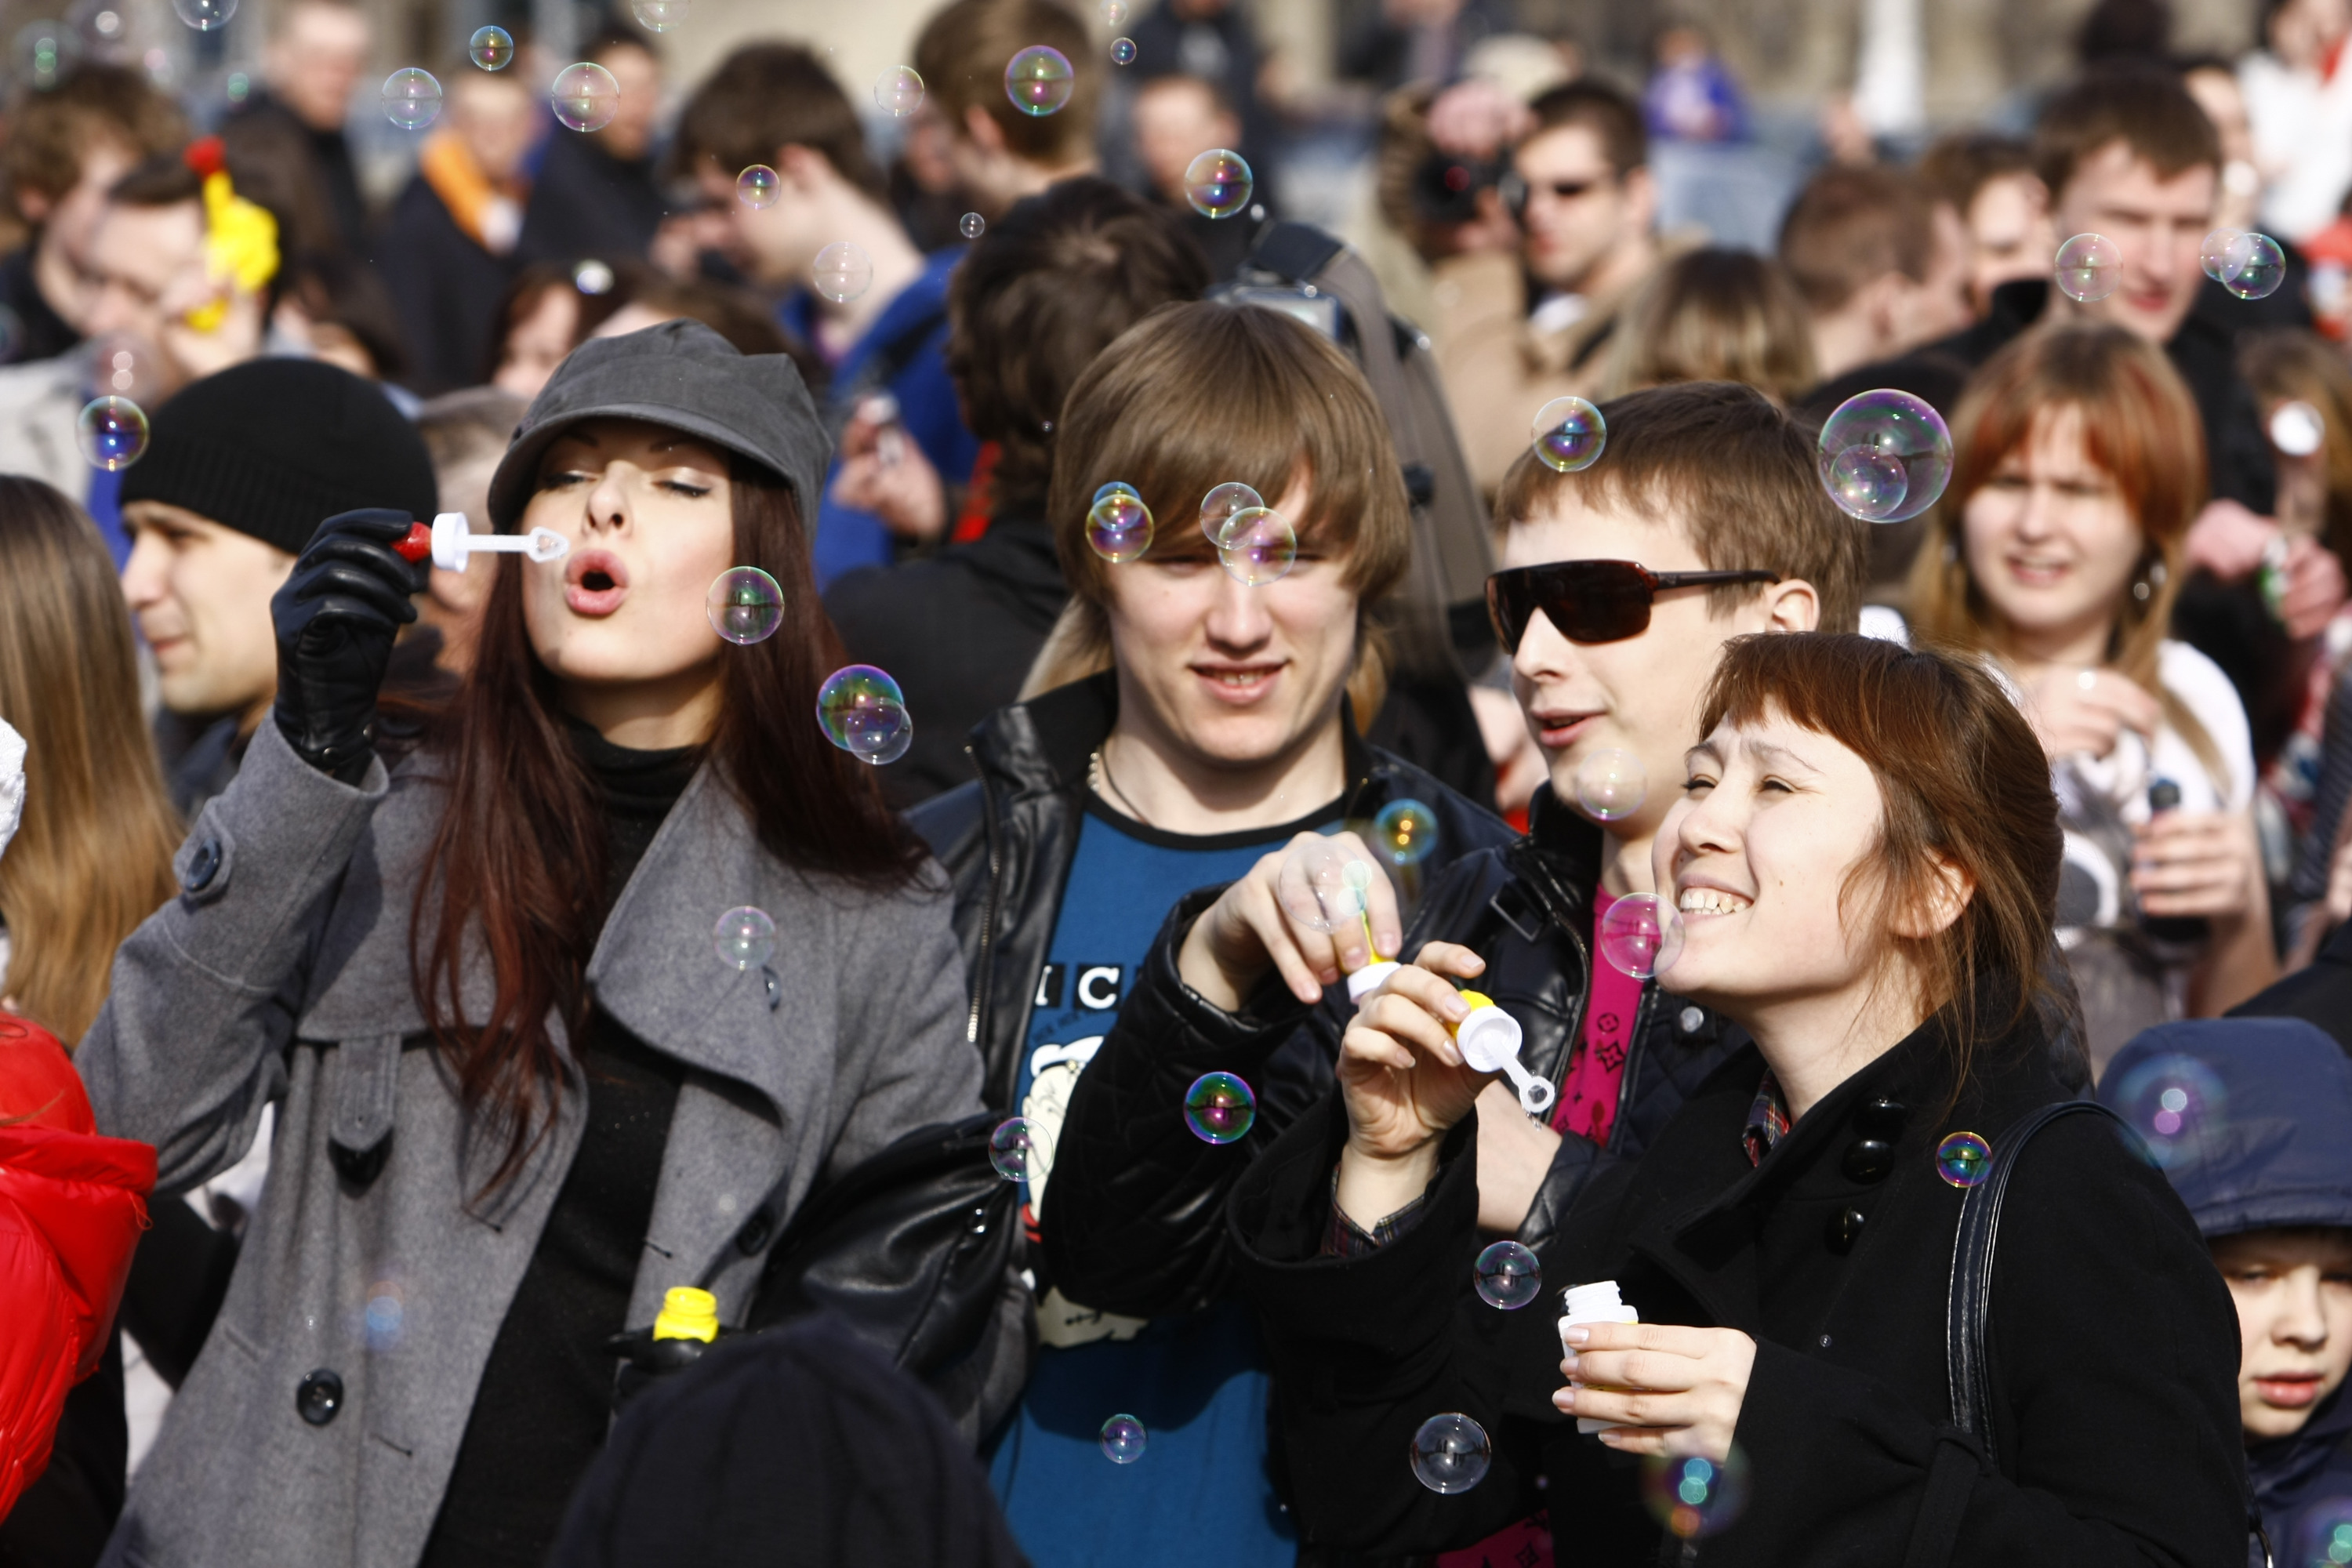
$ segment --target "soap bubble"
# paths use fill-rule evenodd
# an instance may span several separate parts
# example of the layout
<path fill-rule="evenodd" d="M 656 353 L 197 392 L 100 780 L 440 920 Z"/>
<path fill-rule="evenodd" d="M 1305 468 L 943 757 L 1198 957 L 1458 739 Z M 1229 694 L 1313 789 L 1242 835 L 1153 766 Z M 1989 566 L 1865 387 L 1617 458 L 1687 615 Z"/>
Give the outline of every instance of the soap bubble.
<path fill-rule="evenodd" d="M 633 14 L 639 24 L 651 31 L 661 33 L 672 30 L 684 23 L 688 18 L 689 0 L 633 0 Z"/>
<path fill-rule="evenodd" d="M 492 71 L 502 69 L 512 61 L 515 51 L 514 40 L 506 30 L 495 26 L 484 26 L 473 34 L 468 46 L 468 57 L 480 68 Z"/>
<path fill-rule="evenodd" d="M 1318 837 L 1290 849 L 1277 873 L 1277 897 L 1287 913 L 1300 924 L 1317 931 L 1329 932 L 1360 919 L 1366 910 L 1370 868 L 1332 839 Z"/>
<path fill-rule="evenodd" d="M 380 1354 L 394 1349 L 401 1340 L 405 1323 L 404 1293 L 397 1281 L 382 1279 L 368 1286 L 362 1314 L 362 1323 L 367 1350 Z"/>
<path fill-rule="evenodd" d="M 2057 251 L 2054 265 L 2056 286 L 2069 298 L 2086 304 L 2109 298 L 2120 282 L 2122 264 L 2119 247 L 2105 236 L 2087 233 L 2072 237 Z"/>
<path fill-rule="evenodd" d="M 781 178 L 773 168 L 763 164 L 755 164 L 746 168 L 740 174 L 736 187 L 738 199 L 745 205 L 757 209 L 765 209 L 775 205 L 781 195 Z"/>
<path fill-rule="evenodd" d="M 1286 575 L 1295 563 L 1298 542 L 1288 521 L 1269 509 L 1258 507 L 1237 512 L 1224 529 L 1218 548 L 1220 563 L 1230 576 L 1248 586 L 1266 585 Z"/>
<path fill-rule="evenodd" d="M 959 222 L 959 230 L 967 240 L 978 240 L 985 231 L 986 226 L 984 218 L 976 212 L 966 212 Z"/>
<path fill-rule="evenodd" d="M 1000 1176 L 1008 1181 L 1021 1181 L 1028 1175 L 1030 1156 L 1037 1142 L 1031 1125 L 1026 1118 L 1015 1116 L 998 1124 L 990 1137 L 991 1163 Z"/>
<path fill-rule="evenodd" d="M 2130 1068 L 2111 1103 L 2144 1141 L 2157 1166 L 2167 1169 L 2193 1160 L 2214 1146 L 2227 1126 L 2227 1093 L 2220 1079 L 2197 1058 L 2168 1053 L 2147 1058 Z"/>
<path fill-rule="evenodd" d="M 556 76 L 551 89 L 551 103 L 559 121 L 572 130 L 585 132 L 600 130 L 611 121 L 618 109 L 618 86 L 610 72 L 599 64 L 583 61 L 567 66 Z"/>
<path fill-rule="evenodd" d="M 911 66 L 900 65 L 887 69 L 875 81 L 873 96 L 877 105 L 895 118 L 904 118 L 912 114 L 921 106 L 925 93 L 925 85 L 919 74 Z"/>
<path fill-rule="evenodd" d="M 164 394 L 159 356 L 148 341 L 129 332 L 115 332 L 92 341 L 87 347 L 88 361 L 87 384 L 94 395 L 110 393 L 132 399 L 151 399 Z"/>
<path fill-rule="evenodd" d="M 616 279 L 612 268 L 605 262 L 592 258 L 579 263 L 573 268 L 572 279 L 575 287 L 582 294 L 600 296 L 610 291 Z"/>
<path fill-rule="evenodd" d="M 1143 1457 L 1149 1436 L 1142 1423 L 1131 1415 L 1118 1414 L 1106 1421 L 1100 1430 L 1099 1441 L 1102 1453 L 1116 1465 L 1131 1464 Z"/>
<path fill-rule="evenodd" d="M 714 946 L 721 961 L 739 971 L 747 971 L 765 963 L 773 954 L 778 932 L 771 916 L 756 907 L 745 906 L 730 910 L 719 919 L 713 932 Z"/>
<path fill-rule="evenodd" d="M 1721 1463 L 1701 1457 L 1650 1456 L 1643 1460 L 1641 1486 L 1644 1500 L 1671 1534 L 1686 1541 L 1717 1533 L 1735 1521 L 1744 1508 L 1748 1491 L 1748 1467 L 1744 1453 L 1734 1445 Z"/>
<path fill-rule="evenodd" d="M 1255 1121 L 1256 1110 L 1254 1093 L 1244 1079 L 1225 1071 L 1213 1071 L 1198 1078 L 1188 1089 L 1184 1102 L 1184 1119 L 1189 1129 L 1197 1138 L 1213 1144 L 1229 1144 L 1245 1136 Z"/>
<path fill-rule="evenodd" d="M 1959 1131 L 1947 1136 L 1937 1145 L 1936 1158 L 1938 1173 L 1948 1184 L 1964 1189 L 1977 1185 L 1987 1174 L 1991 1152 L 1988 1142 L 1974 1132 Z"/>
<path fill-rule="evenodd" d="M 1525 1307 L 1541 1293 L 1541 1272 L 1536 1255 L 1523 1244 L 1510 1238 L 1492 1243 L 1478 1254 L 1474 1268 L 1475 1289 L 1481 1299 L 1491 1306 L 1507 1310 Z"/>
<path fill-rule="evenodd" d="M 845 303 L 864 296 L 873 282 L 874 268 L 870 257 L 861 247 L 850 242 L 836 242 L 821 249 L 812 268 L 812 281 L 818 293 L 837 303 Z"/>
<path fill-rule="evenodd" d="M 1120 26 L 1128 18 L 1130 14 L 1129 7 L 1120 0 L 1105 0 L 1101 13 L 1106 26 L 1115 29 Z"/>
<path fill-rule="evenodd" d="M 184 24 L 200 31 L 215 30 L 226 25 L 236 13 L 238 0 L 173 0 L 173 11 Z"/>
<path fill-rule="evenodd" d="M 1254 189 L 1254 175 L 1247 163 L 1235 152 L 1226 149 L 1210 149 L 1194 156 L 1184 174 L 1187 200 L 1197 212 L 1214 220 L 1227 218 L 1241 211 L 1250 201 Z"/>
<path fill-rule="evenodd" d="M 1414 1475 L 1426 1488 L 1442 1494 L 1456 1494 L 1470 1489 L 1485 1478 L 1492 1460 L 1492 1444 L 1483 1426 L 1465 1415 L 1451 1413 L 1433 1416 L 1423 1424 L 1413 1436 L 1410 1458 Z"/>
<path fill-rule="evenodd" d="M 1602 823 L 1620 820 L 1638 811 L 1645 799 L 1647 774 L 1639 758 L 1627 751 L 1612 748 L 1594 752 L 1578 766 L 1573 781 L 1578 801 L 1589 816 Z"/>
<path fill-rule="evenodd" d="M 1122 37 L 1113 40 L 1109 49 L 1110 57 L 1116 64 L 1123 67 L 1131 64 L 1137 57 L 1137 47 L 1132 39 Z"/>
<path fill-rule="evenodd" d="M 706 613 L 714 630 L 726 640 L 741 646 L 764 641 L 779 628 L 783 612 L 782 594 L 776 579 L 760 568 L 740 565 L 722 574 L 713 581 L 706 595 Z"/>
<path fill-rule="evenodd" d="M 1543 405 L 1534 419 L 1530 437 L 1537 457 L 1548 466 L 1559 472 L 1579 471 L 1591 466 L 1602 453 L 1607 440 L 1606 422 L 1598 407 L 1584 398 L 1570 395 L 1554 399 Z"/>
<path fill-rule="evenodd" d="M 1089 545 L 1099 557 L 1115 564 L 1135 560 L 1146 552 L 1152 540 L 1154 524 L 1150 510 L 1132 489 L 1123 484 L 1113 484 L 1098 491 L 1087 516 L 1087 535 Z"/>
<path fill-rule="evenodd" d="M 1925 401 L 1906 392 L 1883 388 L 1860 393 L 1838 405 L 1822 426 L 1817 446 L 1817 468 L 1825 489 L 1838 507 L 1857 519 L 1876 523 L 1900 522 L 1919 515 L 1943 495 L 1954 459 L 1951 439 L 1943 417 Z"/>
<path fill-rule="evenodd" d="M 2352 1499 L 2337 1496 L 2316 1504 L 2306 1504 L 2296 1511 L 2294 1538 L 2275 1542 L 2277 1564 L 2310 1564 L 2312 1568 L 2331 1568 L 2352 1563 Z M 2250 1550 L 2250 1562 L 2256 1560 Z"/>
<path fill-rule="evenodd" d="M 1049 115 L 1066 106 L 1076 85 L 1069 59 L 1050 47 L 1037 45 L 1022 49 L 1012 58 L 1004 71 L 1004 85 L 1010 100 L 1023 112 L 1036 118 Z"/>
<path fill-rule="evenodd" d="M 443 89 L 435 77 L 420 68 L 411 67 L 396 70 L 385 79 L 381 90 L 382 103 L 391 122 L 404 130 L 419 130 L 430 124 L 438 117 L 443 102 Z"/>
<path fill-rule="evenodd" d="M 1265 503 L 1259 493 L 1250 486 L 1234 480 L 1216 485 L 1204 496 L 1200 508 L 1202 529 L 1212 543 L 1222 546 L 1223 531 L 1243 511 L 1264 508 Z"/>
<path fill-rule="evenodd" d="M 138 405 L 127 397 L 103 395 L 87 404 L 77 419 L 77 443 L 84 459 L 96 468 L 110 472 L 123 469 L 142 457 L 147 447 L 150 435 L 148 419 Z"/>
<path fill-rule="evenodd" d="M 14 69 L 20 83 L 37 91 L 49 91 L 75 69 L 85 50 L 79 32 L 59 21 L 41 20 L 28 24 L 16 35 L 12 46 Z"/>
<path fill-rule="evenodd" d="M 1601 921 L 1597 941 L 1603 958 L 1619 971 L 1638 980 L 1646 980 L 1669 969 L 1682 952 L 1685 931 L 1679 913 L 1666 910 L 1655 895 L 1636 893 L 1616 899 Z"/>
<path fill-rule="evenodd" d="M 901 689 L 891 677 L 872 666 L 852 665 L 836 671 L 824 681 L 818 697 L 817 712 L 821 726 L 835 744 L 869 763 L 879 764 L 898 761 L 911 745 L 912 725 Z"/>
<path fill-rule="evenodd" d="M 2206 274 L 2217 281 L 2223 281 L 2252 255 L 2251 237 L 2246 231 L 2230 227 L 2219 227 L 2209 233 L 2200 248 L 2200 264 Z"/>
<path fill-rule="evenodd" d="M 1437 846 L 1438 824 L 1434 812 L 1418 800 L 1407 798 L 1391 802 L 1378 814 L 1373 824 L 1373 846 L 1393 864 L 1402 867 L 1419 863 Z"/>
<path fill-rule="evenodd" d="M 2298 399 L 2279 404 L 2268 421 L 2267 429 L 2272 443 L 2282 454 L 2291 457 L 2307 457 L 2318 452 L 2325 443 L 2326 428 L 2322 416 L 2311 404 Z"/>
<path fill-rule="evenodd" d="M 2241 300 L 2263 299 L 2275 292 L 2285 279 L 2285 261 L 2282 247 L 2272 237 L 2253 232 L 2244 236 L 2243 256 L 2232 254 L 2219 279 L 2227 290 Z"/>

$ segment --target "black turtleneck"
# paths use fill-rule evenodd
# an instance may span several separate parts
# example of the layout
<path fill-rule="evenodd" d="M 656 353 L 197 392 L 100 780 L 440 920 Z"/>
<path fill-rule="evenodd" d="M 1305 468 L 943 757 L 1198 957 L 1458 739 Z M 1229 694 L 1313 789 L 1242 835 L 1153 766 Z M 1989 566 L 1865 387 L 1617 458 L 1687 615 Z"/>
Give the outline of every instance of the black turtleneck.
<path fill-rule="evenodd" d="M 623 1329 L 646 1240 L 683 1067 L 644 1044 L 601 1007 L 593 1005 L 579 1051 L 588 1082 L 587 1126 L 485 1368 L 438 1519 L 422 1558 L 425 1568 L 536 1568 L 553 1544 L 571 1491 L 607 1435 L 616 1364 L 603 1342 Z M 635 751 L 614 745 L 576 722 L 569 739 L 603 793 L 607 827 L 607 869 L 598 908 L 600 928 L 701 760 L 699 750 Z"/>

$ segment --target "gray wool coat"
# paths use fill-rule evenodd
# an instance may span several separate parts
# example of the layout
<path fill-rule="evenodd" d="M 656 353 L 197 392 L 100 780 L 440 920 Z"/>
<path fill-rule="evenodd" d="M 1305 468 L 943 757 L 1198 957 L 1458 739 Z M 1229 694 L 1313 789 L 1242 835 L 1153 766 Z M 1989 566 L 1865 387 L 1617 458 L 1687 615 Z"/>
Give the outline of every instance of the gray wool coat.
<path fill-rule="evenodd" d="M 176 860 L 184 892 L 126 941 L 114 964 L 111 998 L 76 1057 L 104 1132 L 156 1145 L 160 1194 L 194 1186 L 246 1153 L 265 1105 L 277 1103 L 269 1176 L 219 1318 L 140 1473 L 105 1559 L 109 1564 L 409 1566 L 432 1529 L 486 1361 L 580 1140 L 584 1083 L 572 1067 L 553 1131 L 505 1190 L 470 1205 L 502 1148 L 468 1126 L 409 982 L 410 899 L 442 795 L 419 763 L 350 788 L 306 766 L 265 722 L 234 785 L 206 807 Z M 722 1321 L 740 1321 L 774 1238 L 812 1188 L 911 1129 L 977 1111 L 982 1067 L 964 1033 L 962 969 L 936 868 L 918 892 L 881 895 L 798 875 L 763 852 L 744 813 L 706 765 L 671 812 L 616 903 L 586 973 L 602 1006 L 649 1045 L 686 1065 L 628 1322 L 650 1323 L 668 1286 L 695 1285 L 717 1294 Z M 767 974 L 724 966 L 711 946 L 718 914 L 749 903 L 774 917 L 779 946 Z M 341 1379 L 341 1407 L 317 1426 L 298 1410 L 298 1388 L 322 1369 Z M 1018 1301 L 992 1348 L 1016 1389 L 1027 1350 Z M 488 961 L 478 952 L 466 981 L 468 1016 L 487 1012 Z"/>

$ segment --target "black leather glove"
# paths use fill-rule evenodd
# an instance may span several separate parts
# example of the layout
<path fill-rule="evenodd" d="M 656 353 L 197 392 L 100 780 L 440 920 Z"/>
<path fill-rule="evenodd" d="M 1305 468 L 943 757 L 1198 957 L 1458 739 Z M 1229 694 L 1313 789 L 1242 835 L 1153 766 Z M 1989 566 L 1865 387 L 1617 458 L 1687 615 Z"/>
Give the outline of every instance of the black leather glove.
<path fill-rule="evenodd" d="M 314 768 L 354 785 L 364 775 L 373 754 L 373 722 L 379 692 L 398 628 L 417 617 L 411 597 L 422 588 L 422 568 L 411 564 L 392 547 L 409 533 L 413 521 L 404 512 L 379 509 L 344 512 L 321 523 L 271 604 L 279 667 L 274 719 L 294 751 Z"/>

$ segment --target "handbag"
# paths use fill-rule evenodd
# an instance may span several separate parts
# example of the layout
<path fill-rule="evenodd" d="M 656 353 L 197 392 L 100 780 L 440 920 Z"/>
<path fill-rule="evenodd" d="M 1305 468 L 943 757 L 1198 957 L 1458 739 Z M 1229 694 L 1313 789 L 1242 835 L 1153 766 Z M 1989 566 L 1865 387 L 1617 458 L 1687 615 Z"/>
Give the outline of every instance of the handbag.
<path fill-rule="evenodd" d="M 1948 1563 L 1975 1480 L 1987 1470 L 1999 1471 L 1999 1441 L 1993 1420 L 1988 1342 L 1993 1264 L 2005 1192 L 2025 1146 L 2042 1129 L 2067 1115 L 2081 1113 L 2105 1117 L 2135 1143 L 2138 1138 L 2111 1109 L 2093 1100 L 2072 1100 L 2042 1106 L 2008 1130 L 1991 1153 L 1984 1176 L 1963 1198 L 1948 1296 L 1947 1352 L 1952 1426 L 1941 1435 L 1904 1562 L 1904 1568 L 1941 1568 Z M 2248 1568 L 2271 1568 L 2270 1544 L 2252 1501 L 2248 1501 Z"/>

